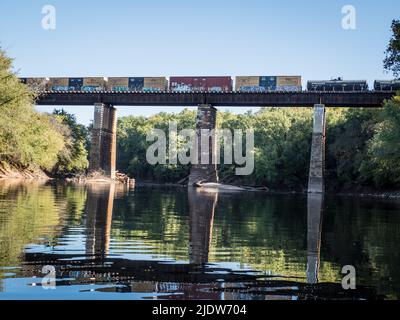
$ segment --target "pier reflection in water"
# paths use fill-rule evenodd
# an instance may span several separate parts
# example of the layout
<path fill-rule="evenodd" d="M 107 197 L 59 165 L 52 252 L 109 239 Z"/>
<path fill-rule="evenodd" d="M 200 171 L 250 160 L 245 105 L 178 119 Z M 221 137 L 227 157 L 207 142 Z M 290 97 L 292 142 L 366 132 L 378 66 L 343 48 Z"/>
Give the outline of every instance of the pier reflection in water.
<path fill-rule="evenodd" d="M 190 241 L 189 260 L 191 264 L 204 264 L 208 262 L 209 249 L 211 244 L 213 225 L 215 210 L 218 199 L 218 192 L 203 192 L 198 189 L 190 188 L 188 190 L 189 213 L 190 233 Z"/>
<path fill-rule="evenodd" d="M 115 184 L 109 185 L 88 185 L 88 194 L 85 211 L 86 215 L 86 231 L 87 235 L 86 246 L 86 254 L 89 256 L 95 256 L 106 257 L 109 251 L 109 247 L 110 241 L 112 220 L 113 208 L 115 193 Z"/>
<path fill-rule="evenodd" d="M 327 220 L 325 200 L 322 196 L 311 195 L 307 197 L 273 196 L 262 193 L 227 193 L 209 192 L 193 189 L 140 188 L 130 190 L 114 185 L 91 185 L 83 187 L 47 186 L 1 189 L 4 200 L 0 201 L 0 239 L 4 245 L 9 238 L 14 243 L 21 243 L 19 258 L 11 258 L 10 245 L 0 247 L 0 266 L 12 271 L 0 271 L 0 285 L 6 297 L 12 297 L 11 291 L 20 293 L 20 297 L 42 298 L 45 291 L 40 289 L 43 266 L 54 266 L 57 274 L 56 289 L 52 293 L 52 298 L 73 298 L 162 299 L 334 299 L 377 298 L 376 289 L 380 290 L 379 298 L 386 289 L 376 285 L 379 275 L 371 279 L 370 268 L 353 248 L 341 245 L 341 236 L 356 237 L 351 243 L 359 243 L 360 239 L 368 239 L 369 233 L 358 239 L 357 224 L 340 224 L 352 214 L 341 201 L 331 202 L 330 214 Z M 27 223 L 36 217 L 28 214 L 37 199 L 50 201 L 45 212 L 48 218 L 39 221 L 34 234 L 30 239 L 4 233 L 16 223 Z M 342 255 L 344 261 L 354 261 L 360 271 L 360 282 L 356 291 L 344 291 L 341 287 L 341 264 L 335 265 Z M 399 206 L 384 204 L 372 207 L 368 204 L 353 203 L 360 211 L 373 210 L 394 212 Z M 360 224 L 374 228 L 377 224 L 393 236 L 397 233 L 384 224 L 364 218 L 366 214 L 354 216 Z M 386 256 L 384 261 L 379 254 L 380 260 L 387 264 L 386 270 L 396 270 L 392 265 L 398 255 Z M 386 244 L 381 250 L 389 249 L 392 243 L 374 238 L 375 246 Z M 4 212 L 13 212 L 15 207 L 19 215 L 5 215 Z M 392 223 L 400 222 L 387 214 L 384 219 L 392 219 Z M 335 252 L 337 247 L 343 248 L 342 252 Z M 389 293 L 396 292 L 395 286 Z M 369 259 L 377 259 L 370 254 Z"/>
<path fill-rule="evenodd" d="M 318 283 L 318 274 L 320 262 L 321 236 L 322 229 L 323 211 L 323 206 L 324 196 L 321 194 L 309 194 L 307 201 L 307 283 L 314 284 Z"/>

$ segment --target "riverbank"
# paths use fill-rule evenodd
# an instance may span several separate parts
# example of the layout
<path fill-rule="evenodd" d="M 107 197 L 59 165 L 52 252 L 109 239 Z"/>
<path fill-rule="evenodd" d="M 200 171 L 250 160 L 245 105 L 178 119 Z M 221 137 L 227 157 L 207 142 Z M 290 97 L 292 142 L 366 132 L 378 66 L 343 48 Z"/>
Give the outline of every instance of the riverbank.
<path fill-rule="evenodd" d="M 26 168 L 13 164 L 7 163 L 1 160 L 0 165 L 0 179 L 24 179 L 43 180 L 47 180 L 51 179 L 44 171 L 39 168 L 35 168 L 31 167 L 30 168 Z"/>
<path fill-rule="evenodd" d="M 116 179 L 111 179 L 105 176 L 100 172 L 95 172 L 88 174 L 79 174 L 61 177 L 52 177 L 39 168 L 32 168 L 34 167 L 26 168 L 20 166 L 4 162 L 0 162 L 0 180 L 29 180 L 48 181 L 50 180 L 68 183 L 84 184 L 85 183 L 119 183 L 128 185 L 133 186 L 135 185 L 135 179 L 130 178 L 126 175 L 121 173 L 116 173 Z"/>

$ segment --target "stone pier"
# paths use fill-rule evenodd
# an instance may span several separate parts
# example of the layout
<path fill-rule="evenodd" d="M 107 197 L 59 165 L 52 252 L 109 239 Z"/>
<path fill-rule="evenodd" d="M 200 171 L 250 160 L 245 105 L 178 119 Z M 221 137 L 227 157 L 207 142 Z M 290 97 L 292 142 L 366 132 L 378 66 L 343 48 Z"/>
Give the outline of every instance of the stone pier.
<path fill-rule="evenodd" d="M 188 185 L 191 186 L 200 181 L 207 182 L 218 182 L 216 154 L 217 151 L 215 135 L 216 125 L 217 109 L 210 105 L 206 104 L 198 105 L 198 109 L 196 123 L 197 147 L 197 164 L 192 164 Z M 208 148 L 202 148 L 202 139 L 208 139 Z"/>
<path fill-rule="evenodd" d="M 90 154 L 89 171 L 103 171 L 105 175 L 112 179 L 115 179 L 116 165 L 116 136 L 117 124 L 116 109 L 110 105 L 99 103 L 94 105 L 94 121 L 92 133 L 92 142 Z"/>
<path fill-rule="evenodd" d="M 309 174 L 308 193 L 324 193 L 325 188 L 324 181 L 325 157 L 325 106 L 320 104 L 314 105 L 314 121 L 313 126 L 312 145 L 311 150 L 310 169 Z"/>

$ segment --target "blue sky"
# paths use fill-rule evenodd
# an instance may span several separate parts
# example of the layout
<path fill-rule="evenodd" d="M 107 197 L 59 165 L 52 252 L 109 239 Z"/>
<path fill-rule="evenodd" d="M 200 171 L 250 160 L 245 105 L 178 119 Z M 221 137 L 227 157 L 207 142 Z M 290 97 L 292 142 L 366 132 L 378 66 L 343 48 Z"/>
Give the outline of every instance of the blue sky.
<path fill-rule="evenodd" d="M 365 0 L 327 1 L 305 0 L 300 1 L 286 0 L 233 0 L 229 1 L 215 0 L 170 0 L 134 1 L 122 0 L 107 1 L 47 0 L 0 0 L 0 44 L 15 61 L 15 68 L 21 76 L 137 76 L 201 75 L 302 75 L 304 85 L 307 80 L 324 79 L 341 76 L 347 79 L 367 79 L 371 85 L 374 79 L 388 79 L 391 75 L 383 73 L 382 62 L 389 37 L 391 20 L 400 17 L 400 0 L 369 1 Z M 41 28 L 42 8 L 47 3 L 56 7 L 56 29 L 52 31 Z M 356 30 L 343 30 L 342 25 L 342 7 L 349 4 L 356 8 Z M 124 107 L 119 109 L 119 115 L 134 114 L 148 115 L 162 110 L 179 111 L 179 108 Z M 88 124 L 94 112 L 91 108 L 72 107 L 67 109 L 74 112 L 82 123 Z M 39 110 L 52 110 L 42 106 Z"/>

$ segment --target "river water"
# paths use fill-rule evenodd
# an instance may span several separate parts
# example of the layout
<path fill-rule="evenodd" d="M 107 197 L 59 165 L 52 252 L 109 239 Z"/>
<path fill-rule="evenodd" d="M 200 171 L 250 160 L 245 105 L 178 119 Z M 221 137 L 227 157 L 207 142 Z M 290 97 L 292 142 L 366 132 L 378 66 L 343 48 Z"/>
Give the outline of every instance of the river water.
<path fill-rule="evenodd" d="M 400 203 L 395 201 L 346 197 L 328 197 L 300 195 L 272 195 L 251 192 L 231 193 L 189 190 L 184 188 L 140 187 L 130 190 L 120 186 L 101 185 L 79 186 L 9 181 L 0 181 L 0 299 L 253 299 L 400 299 Z M 352 283 L 341 270 L 345 266 L 354 266 L 356 288 L 347 290 L 341 285 Z"/>

